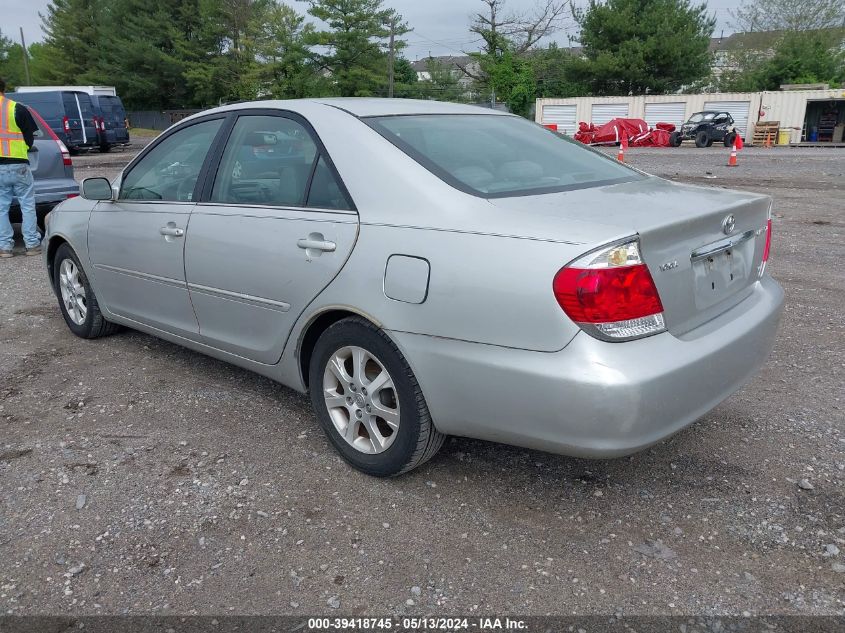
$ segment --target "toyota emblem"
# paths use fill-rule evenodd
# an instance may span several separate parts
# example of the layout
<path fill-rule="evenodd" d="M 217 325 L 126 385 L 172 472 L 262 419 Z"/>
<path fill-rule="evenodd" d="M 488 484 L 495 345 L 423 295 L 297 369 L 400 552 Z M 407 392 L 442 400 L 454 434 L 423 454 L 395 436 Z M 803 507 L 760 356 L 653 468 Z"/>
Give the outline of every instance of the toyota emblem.
<path fill-rule="evenodd" d="M 722 230 L 726 235 L 730 235 L 734 231 L 736 220 L 734 214 L 730 214 L 726 216 L 722 222 Z"/>

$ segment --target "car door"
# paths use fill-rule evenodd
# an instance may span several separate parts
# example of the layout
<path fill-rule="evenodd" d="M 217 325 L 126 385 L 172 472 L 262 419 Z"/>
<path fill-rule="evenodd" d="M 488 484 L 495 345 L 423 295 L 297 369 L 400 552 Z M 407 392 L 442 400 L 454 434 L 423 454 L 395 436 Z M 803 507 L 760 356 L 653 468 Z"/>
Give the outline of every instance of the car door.
<path fill-rule="evenodd" d="M 201 178 L 212 147 L 224 120 L 223 116 L 190 123 L 167 134 L 129 166 L 123 177 L 116 200 L 97 203 L 89 222 L 89 252 L 94 271 L 98 296 L 106 307 L 115 314 L 180 335 L 197 338 L 198 326 L 187 288 L 184 270 L 184 246 L 196 189 L 201 189 Z"/>
<path fill-rule="evenodd" d="M 186 243 L 185 266 L 188 286 L 199 323 L 201 338 L 207 344 L 258 362 L 270 364 L 278 361 L 292 326 L 305 307 L 341 270 L 357 237 L 358 215 L 331 161 L 310 125 L 297 114 L 248 110 L 237 117 L 213 177 L 208 179 L 203 199 L 192 212 L 190 236 Z"/>

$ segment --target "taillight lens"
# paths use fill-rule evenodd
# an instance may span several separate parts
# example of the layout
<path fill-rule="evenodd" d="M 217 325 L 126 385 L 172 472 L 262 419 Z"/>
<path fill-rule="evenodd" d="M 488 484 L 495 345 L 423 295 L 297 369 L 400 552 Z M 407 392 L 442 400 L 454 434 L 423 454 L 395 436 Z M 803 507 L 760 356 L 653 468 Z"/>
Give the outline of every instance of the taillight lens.
<path fill-rule="evenodd" d="M 764 229 L 766 233 L 764 247 L 761 262 L 758 268 L 758 273 L 759 277 L 762 277 L 765 271 L 770 254 L 772 234 L 772 229 L 771 210 L 770 210 L 765 229 Z"/>
<path fill-rule="evenodd" d="M 62 122 L 64 131 L 69 134 L 71 130 L 68 117 L 63 117 Z"/>
<path fill-rule="evenodd" d="M 57 138 L 56 137 L 56 141 L 59 147 L 60 152 L 62 156 L 63 164 L 65 166 L 71 166 L 73 165 L 71 157 L 68 149 L 62 141 Z"/>
<path fill-rule="evenodd" d="M 640 256 L 639 241 L 634 239 L 624 243 L 606 247 L 583 256 L 561 269 L 554 278 L 553 288 L 557 301 L 567 315 L 588 333 L 604 340 L 623 341 L 659 333 L 665 330 L 662 303 L 650 272 Z"/>
<path fill-rule="evenodd" d="M 765 264 L 768 260 L 770 252 L 772 235 L 772 220 L 768 219 L 767 223 L 766 232 L 766 238 L 762 260 Z"/>

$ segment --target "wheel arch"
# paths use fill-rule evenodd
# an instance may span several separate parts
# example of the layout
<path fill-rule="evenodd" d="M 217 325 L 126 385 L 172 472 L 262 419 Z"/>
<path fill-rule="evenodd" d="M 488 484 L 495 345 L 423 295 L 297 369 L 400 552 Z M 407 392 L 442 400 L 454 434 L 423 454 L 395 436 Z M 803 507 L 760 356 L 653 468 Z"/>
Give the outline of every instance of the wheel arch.
<path fill-rule="evenodd" d="M 68 240 L 61 235 L 55 235 L 50 237 L 47 246 L 47 264 L 49 280 L 52 287 L 55 293 L 54 263 L 56 254 L 61 245 L 68 244 L 70 248 L 73 248 Z"/>
<path fill-rule="evenodd" d="M 303 385 L 308 389 L 309 385 L 309 370 L 312 354 L 317 341 L 325 330 L 335 323 L 345 318 L 356 317 L 364 319 L 379 328 L 383 329 L 381 324 L 370 315 L 349 307 L 329 307 L 311 316 L 308 322 L 302 329 L 297 348 L 297 363 Z"/>

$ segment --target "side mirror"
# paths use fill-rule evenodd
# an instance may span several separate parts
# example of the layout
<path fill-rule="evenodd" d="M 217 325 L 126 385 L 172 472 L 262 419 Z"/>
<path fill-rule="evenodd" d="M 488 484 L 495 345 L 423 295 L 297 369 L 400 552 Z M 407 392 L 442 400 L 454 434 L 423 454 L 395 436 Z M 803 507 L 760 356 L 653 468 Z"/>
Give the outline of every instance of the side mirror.
<path fill-rule="evenodd" d="M 109 201 L 113 200 L 113 194 L 111 184 L 106 178 L 99 177 L 97 178 L 88 178 L 82 181 L 82 197 L 89 200 L 100 201 Z"/>

